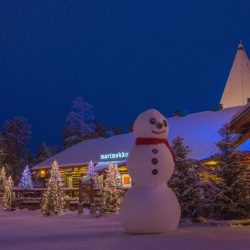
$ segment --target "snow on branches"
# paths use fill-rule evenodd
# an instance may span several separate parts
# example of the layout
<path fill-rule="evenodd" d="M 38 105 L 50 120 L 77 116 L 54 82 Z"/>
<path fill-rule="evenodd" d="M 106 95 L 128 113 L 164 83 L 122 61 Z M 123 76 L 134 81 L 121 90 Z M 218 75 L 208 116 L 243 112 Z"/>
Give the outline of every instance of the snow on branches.
<path fill-rule="evenodd" d="M 27 165 L 23 171 L 19 185 L 19 187 L 24 188 L 22 189 L 26 189 L 33 188 L 33 184 L 31 176 L 31 172 L 29 166 Z"/>
<path fill-rule="evenodd" d="M 64 144 L 65 148 L 66 148 L 82 141 L 86 139 L 92 138 L 96 131 L 95 117 L 92 105 L 84 101 L 82 97 L 77 97 L 73 102 L 73 111 L 70 112 L 66 118 L 65 123 L 64 132 L 63 130 L 64 140 Z"/>
<path fill-rule="evenodd" d="M 0 186 L 3 186 L 3 184 L 6 179 L 6 172 L 4 167 L 2 167 L 0 173 Z"/>
<path fill-rule="evenodd" d="M 48 182 L 48 186 L 43 196 L 42 203 L 42 212 L 46 215 L 55 214 L 59 214 L 62 210 L 64 206 L 64 200 L 65 202 L 64 196 L 64 192 L 63 188 L 64 184 L 62 178 L 59 168 L 58 164 L 55 160 L 51 166 L 50 177 Z"/>
<path fill-rule="evenodd" d="M 222 139 L 216 144 L 220 151 L 220 152 L 213 157 L 218 163 L 213 173 L 218 177 L 218 180 L 211 181 L 209 187 L 209 191 L 213 195 L 206 195 L 206 202 L 209 206 L 210 210 L 210 217 L 221 219 L 237 219 L 246 218 L 250 211 L 250 205 L 249 201 L 247 197 L 247 188 L 246 181 L 244 177 L 244 174 L 246 166 L 244 164 L 244 154 L 237 151 L 234 146 L 232 142 L 233 140 L 233 136 L 230 131 L 229 124 L 225 124 L 219 131 Z"/>
<path fill-rule="evenodd" d="M 190 151 L 189 147 L 185 146 L 183 142 L 185 140 L 179 136 L 172 141 L 172 148 L 175 153 L 176 157 L 176 164 L 174 173 L 171 178 L 169 182 L 169 186 L 173 189 L 180 203 L 182 212 L 182 218 L 188 218 L 195 219 L 200 216 L 202 203 L 201 202 L 201 190 L 199 186 L 200 180 L 198 169 L 199 165 L 198 162 L 193 159 L 188 158 L 188 154 Z"/>
<path fill-rule="evenodd" d="M 11 176 L 7 177 L 9 178 L 4 177 L 6 178 L 3 181 L 3 194 L 2 203 L 3 207 L 7 209 L 8 210 L 12 210 L 13 206 L 14 198 L 15 197 L 14 194 L 13 190 L 14 184 Z"/>
<path fill-rule="evenodd" d="M 123 192 L 120 188 L 121 187 L 121 183 L 120 176 L 117 166 L 117 164 L 111 162 L 108 168 L 105 172 L 104 177 L 102 194 L 103 196 L 103 209 L 104 213 L 117 212 L 119 211 L 120 207 L 121 200 Z"/>

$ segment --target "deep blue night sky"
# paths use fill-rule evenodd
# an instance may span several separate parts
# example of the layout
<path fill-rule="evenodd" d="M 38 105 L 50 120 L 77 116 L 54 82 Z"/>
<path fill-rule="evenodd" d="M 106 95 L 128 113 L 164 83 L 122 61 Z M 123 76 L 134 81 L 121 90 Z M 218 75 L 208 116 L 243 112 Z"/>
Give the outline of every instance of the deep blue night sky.
<path fill-rule="evenodd" d="M 246 50 L 250 56 L 250 1 L 244 0 L 204 1 L 200 0 L 192 1 L 164 0 L 160 1 L 138 0 L 130 1 L 108 0 L 78 0 L 0 0 L 0 101 L 1 113 L 0 120 L 1 126 L 6 119 L 11 119 L 15 114 L 27 117 L 33 128 L 32 147 L 43 141 L 49 144 L 60 144 L 65 115 L 70 111 L 72 100 L 78 96 L 82 96 L 94 106 L 97 120 L 105 125 L 117 125 L 126 129 L 138 114 L 146 109 L 153 107 L 170 116 L 175 109 L 185 109 L 194 112 L 212 109 L 219 102 L 225 82 L 234 58 L 239 40 L 242 39 Z"/>

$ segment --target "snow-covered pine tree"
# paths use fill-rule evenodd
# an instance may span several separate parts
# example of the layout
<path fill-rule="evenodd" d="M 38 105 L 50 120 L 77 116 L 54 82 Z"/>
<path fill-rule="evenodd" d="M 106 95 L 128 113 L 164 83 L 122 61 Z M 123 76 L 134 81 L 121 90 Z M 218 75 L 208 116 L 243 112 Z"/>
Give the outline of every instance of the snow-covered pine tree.
<path fill-rule="evenodd" d="M 203 196 L 204 212 L 204 217 L 217 219 L 221 218 L 220 214 L 223 209 L 227 206 L 225 201 L 224 190 L 224 184 L 220 181 L 210 178 L 209 178 L 202 183 Z"/>
<path fill-rule="evenodd" d="M 176 157 L 176 161 L 175 170 L 169 182 L 169 186 L 173 189 L 180 203 L 181 207 L 182 214 L 182 218 L 189 218 L 193 220 L 197 219 L 201 214 L 202 203 L 201 196 L 202 195 L 200 187 L 199 166 L 198 162 L 196 160 L 188 158 L 188 154 L 190 151 L 189 147 L 184 145 L 184 139 L 179 136 L 172 141 L 172 148 L 175 153 Z"/>
<path fill-rule="evenodd" d="M 5 122 L 3 129 L 0 134 L 0 150 L 1 154 L 0 161 L 0 165 L 4 165 L 6 168 L 6 172 L 12 176 L 14 181 L 16 182 L 19 180 L 22 170 L 24 164 L 30 161 L 31 154 L 27 146 L 29 141 L 31 137 L 31 127 L 28 122 L 28 120 L 23 117 L 14 117 L 13 119 Z"/>
<path fill-rule="evenodd" d="M 234 146 L 232 142 L 233 135 L 230 133 L 229 124 L 226 124 L 218 131 L 222 138 L 222 140 L 216 144 L 221 152 L 215 155 L 214 157 L 218 164 L 215 170 L 215 174 L 220 178 L 220 181 L 214 181 L 212 187 L 215 191 L 212 198 L 210 196 L 210 209 L 212 212 L 211 217 L 222 219 L 236 219 L 245 218 L 249 215 L 250 211 L 250 207 L 249 200 L 247 197 L 247 188 L 246 181 L 244 177 L 245 166 L 244 165 L 244 154 L 237 151 Z"/>
<path fill-rule="evenodd" d="M 66 118 L 65 123 L 64 132 L 63 130 L 64 142 L 64 146 L 65 148 L 69 147 L 86 139 L 96 137 L 95 131 L 96 132 L 95 116 L 94 114 L 92 105 L 84 101 L 82 97 L 77 97 L 73 102 L 73 111 L 70 112 Z"/>
<path fill-rule="evenodd" d="M 39 163 L 51 157 L 57 153 L 57 147 L 55 146 L 47 146 L 43 141 L 43 143 L 39 145 L 35 158 L 36 158 L 35 161 L 37 163 Z"/>
<path fill-rule="evenodd" d="M 50 178 L 49 178 L 47 190 L 45 192 L 42 199 L 42 211 L 45 215 L 56 214 L 60 213 L 62 210 L 64 206 L 64 202 L 65 200 L 64 195 L 64 191 L 63 189 L 64 185 L 57 161 L 54 161 L 51 167 L 50 174 Z"/>
<path fill-rule="evenodd" d="M 19 187 L 24 188 L 22 189 L 26 189 L 33 188 L 33 184 L 31 176 L 31 172 L 29 166 L 27 165 L 23 171 L 19 185 Z"/>
<path fill-rule="evenodd" d="M 120 188 L 121 186 L 121 182 L 119 177 L 120 175 L 117 166 L 117 164 L 111 162 L 109 165 L 108 169 L 105 171 L 103 185 L 102 193 L 103 199 L 103 212 L 106 213 L 118 212 L 120 208 L 120 205 L 123 192 Z"/>
<path fill-rule="evenodd" d="M 3 183 L 3 192 L 2 203 L 3 207 L 7 209 L 8 210 L 12 210 L 13 206 L 14 198 L 15 197 L 14 194 L 13 190 L 14 184 L 11 176 L 10 175 L 7 179 L 6 177 Z"/>

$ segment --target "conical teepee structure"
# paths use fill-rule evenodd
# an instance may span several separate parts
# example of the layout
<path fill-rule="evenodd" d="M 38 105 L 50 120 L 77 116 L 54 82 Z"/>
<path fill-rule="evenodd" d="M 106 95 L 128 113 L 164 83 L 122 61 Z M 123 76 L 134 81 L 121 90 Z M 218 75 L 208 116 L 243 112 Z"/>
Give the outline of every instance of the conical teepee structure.
<path fill-rule="evenodd" d="M 243 46 L 241 42 L 240 43 L 237 50 L 237 51 L 231 70 L 224 89 L 222 97 L 220 102 L 223 106 L 223 108 L 227 108 L 231 107 L 240 106 L 247 104 L 247 99 L 250 98 L 250 63 L 246 53 Z"/>

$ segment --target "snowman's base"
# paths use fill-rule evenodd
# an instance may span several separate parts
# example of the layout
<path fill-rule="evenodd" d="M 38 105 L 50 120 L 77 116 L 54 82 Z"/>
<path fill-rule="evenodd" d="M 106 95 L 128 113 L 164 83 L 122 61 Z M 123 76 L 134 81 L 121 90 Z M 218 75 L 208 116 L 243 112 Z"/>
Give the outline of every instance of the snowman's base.
<path fill-rule="evenodd" d="M 127 192 L 122 204 L 121 209 L 121 220 L 126 232 L 132 234 L 160 234 L 165 233 L 172 232 L 176 230 L 178 226 L 180 218 L 180 212 L 181 214 L 179 203 L 172 190 L 165 185 L 160 185 L 158 186 L 146 186 L 140 187 L 134 186 Z"/>
<path fill-rule="evenodd" d="M 125 229 L 125 233 L 132 235 L 146 235 L 161 234 L 165 234 L 173 232 L 177 230 L 177 228 L 174 230 L 161 231 L 157 232 L 159 231 L 151 232 L 153 231 L 147 232 L 148 231 L 143 232 L 142 230 L 138 230 L 141 232 L 134 231 L 136 232 L 132 231 L 126 231 Z"/>
<path fill-rule="evenodd" d="M 147 230 L 144 228 L 136 227 L 138 228 L 126 228 L 125 226 L 125 232 L 128 234 L 138 235 L 147 234 L 165 234 L 173 232 L 177 230 L 177 227 L 171 228 L 167 228 L 160 230 L 158 225 L 158 227 L 156 228 L 148 228 L 148 230 Z"/>

